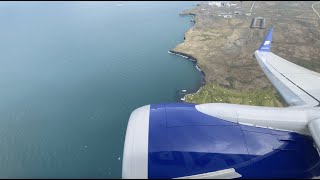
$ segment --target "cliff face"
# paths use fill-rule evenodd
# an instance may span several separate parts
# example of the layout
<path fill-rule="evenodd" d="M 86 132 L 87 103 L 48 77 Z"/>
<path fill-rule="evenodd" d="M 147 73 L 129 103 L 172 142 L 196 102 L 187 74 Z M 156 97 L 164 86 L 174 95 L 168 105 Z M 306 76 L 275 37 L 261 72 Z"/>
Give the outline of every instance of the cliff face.
<path fill-rule="evenodd" d="M 274 26 L 274 33 L 273 52 L 286 59 L 315 71 L 320 72 L 320 54 L 318 49 L 320 42 L 320 33 L 318 29 L 320 20 L 313 11 L 309 2 L 255 2 L 251 15 L 249 13 L 252 6 L 252 2 L 233 2 L 238 5 L 230 7 L 217 7 L 203 3 L 191 10 L 181 13 L 186 15 L 190 14 L 194 14 L 195 25 L 185 33 L 185 41 L 171 50 L 183 53 L 188 54 L 197 59 L 197 63 L 200 68 L 205 74 L 206 86 L 210 84 L 215 84 L 230 89 L 247 93 L 268 90 L 270 97 L 278 102 L 273 104 L 267 103 L 262 103 L 262 105 L 275 106 L 280 106 L 279 98 L 275 90 L 260 68 L 254 56 L 254 51 L 258 49 L 266 34 L 270 27 Z M 266 29 L 250 28 L 253 18 L 260 16 L 266 18 Z M 200 101 L 195 100 L 191 101 L 196 103 L 215 102 L 210 99 Z M 230 18 L 223 18 L 225 14 L 233 16 Z M 231 100 L 230 103 L 240 103 Z M 241 101 L 241 103 L 248 104 Z"/>

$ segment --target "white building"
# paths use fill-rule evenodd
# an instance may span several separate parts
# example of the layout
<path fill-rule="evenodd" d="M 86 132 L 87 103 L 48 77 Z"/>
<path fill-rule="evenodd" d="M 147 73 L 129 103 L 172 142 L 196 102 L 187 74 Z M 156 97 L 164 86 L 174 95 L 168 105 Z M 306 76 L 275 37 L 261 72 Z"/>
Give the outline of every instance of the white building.
<path fill-rule="evenodd" d="M 221 7 L 223 5 L 221 3 L 223 2 L 209 2 L 208 5 L 213 6 Z"/>
<path fill-rule="evenodd" d="M 228 7 L 232 6 L 236 6 L 238 4 L 228 2 L 220 1 L 211 1 L 213 2 L 208 2 L 208 5 L 212 6 L 221 7 L 226 7 L 224 6 Z"/>

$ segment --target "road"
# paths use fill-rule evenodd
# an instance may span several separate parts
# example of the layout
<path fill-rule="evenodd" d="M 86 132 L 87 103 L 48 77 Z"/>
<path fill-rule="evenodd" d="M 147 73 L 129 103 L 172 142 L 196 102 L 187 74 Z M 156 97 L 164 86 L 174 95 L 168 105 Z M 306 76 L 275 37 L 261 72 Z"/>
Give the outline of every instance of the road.
<path fill-rule="evenodd" d="M 320 19 L 320 16 L 318 12 L 314 9 L 314 5 L 318 4 L 319 3 L 320 3 L 320 2 L 316 2 L 317 3 L 312 4 L 312 8 L 314 11 L 318 16 Z"/>
<path fill-rule="evenodd" d="M 256 1 L 254 1 L 251 7 L 250 12 L 250 14 L 254 6 L 255 2 Z"/>

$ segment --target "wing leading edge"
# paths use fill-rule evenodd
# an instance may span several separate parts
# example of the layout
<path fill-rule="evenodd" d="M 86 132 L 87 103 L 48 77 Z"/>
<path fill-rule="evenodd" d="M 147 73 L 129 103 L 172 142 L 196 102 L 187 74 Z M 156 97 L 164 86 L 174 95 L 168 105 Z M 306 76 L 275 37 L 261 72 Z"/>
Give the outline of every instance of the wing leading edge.
<path fill-rule="evenodd" d="M 255 56 L 261 68 L 274 86 L 289 106 L 300 107 L 309 107 L 320 106 L 320 74 L 297 65 L 286 60 L 278 56 L 271 52 L 271 48 L 273 28 L 271 28 L 268 33 L 261 45 L 259 49 L 255 52 Z"/>

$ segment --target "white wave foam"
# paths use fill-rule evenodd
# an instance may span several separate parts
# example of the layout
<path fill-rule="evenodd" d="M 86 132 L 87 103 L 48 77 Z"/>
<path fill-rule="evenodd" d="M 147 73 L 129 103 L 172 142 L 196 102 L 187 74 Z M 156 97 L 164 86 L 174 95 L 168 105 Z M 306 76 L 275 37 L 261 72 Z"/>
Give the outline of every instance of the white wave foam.
<path fill-rule="evenodd" d="M 201 72 L 202 71 L 196 64 L 196 68 Z"/>

